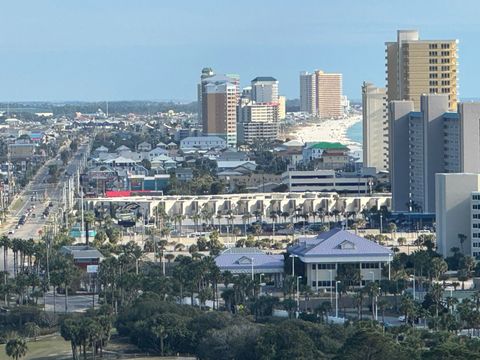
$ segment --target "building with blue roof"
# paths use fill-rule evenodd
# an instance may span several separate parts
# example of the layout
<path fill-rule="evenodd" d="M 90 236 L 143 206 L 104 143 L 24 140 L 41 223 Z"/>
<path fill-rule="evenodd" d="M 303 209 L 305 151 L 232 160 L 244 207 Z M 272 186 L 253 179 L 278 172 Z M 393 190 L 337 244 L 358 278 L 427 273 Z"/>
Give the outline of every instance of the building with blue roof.
<path fill-rule="evenodd" d="M 222 272 L 224 271 L 228 271 L 235 275 L 244 274 L 252 275 L 263 274 L 266 278 L 270 278 L 274 282 L 275 286 L 279 286 L 282 284 L 284 271 L 284 256 L 282 255 L 269 254 L 257 248 L 231 248 L 224 251 L 219 255 L 215 259 L 216 264 Z"/>
<path fill-rule="evenodd" d="M 382 279 L 382 269 L 389 265 L 393 257 L 393 252 L 389 249 L 374 242 L 345 230 L 339 229 L 332 229 L 332 230 L 322 233 L 313 238 L 300 238 L 295 245 L 289 247 L 287 250 L 290 256 L 298 258 L 304 267 L 301 272 L 306 276 L 306 282 L 312 289 L 316 290 L 334 287 L 337 274 L 339 268 L 347 264 L 352 265 L 360 270 L 361 281 L 355 286 L 363 286 L 369 281 Z"/>

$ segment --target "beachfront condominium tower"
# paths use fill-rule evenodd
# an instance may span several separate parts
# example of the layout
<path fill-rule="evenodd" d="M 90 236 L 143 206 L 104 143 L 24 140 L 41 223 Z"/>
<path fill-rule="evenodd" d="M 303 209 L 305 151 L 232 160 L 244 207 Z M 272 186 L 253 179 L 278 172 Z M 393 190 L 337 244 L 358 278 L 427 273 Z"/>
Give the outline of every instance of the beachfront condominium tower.
<path fill-rule="evenodd" d="M 420 109 L 420 95 L 425 94 L 444 94 L 448 96 L 448 108 L 455 112 L 457 105 L 457 69 L 458 65 L 457 58 L 457 40 L 420 40 L 418 31 L 412 30 L 398 30 L 396 42 L 386 42 L 386 65 L 387 93 L 388 101 L 399 100 L 413 100 L 415 110 Z"/>
<path fill-rule="evenodd" d="M 307 72 L 300 72 L 300 111 L 308 113 L 314 115 L 316 114 L 316 87 L 315 74 Z"/>
<path fill-rule="evenodd" d="M 279 128 L 279 103 L 269 102 L 259 103 L 245 98 L 241 100 L 238 110 L 238 121 L 237 125 L 238 143 L 241 144 L 250 144 L 256 141 L 265 141 L 272 142 L 278 138 Z"/>
<path fill-rule="evenodd" d="M 251 96 L 252 100 L 258 103 L 278 103 L 279 99 L 278 84 L 278 80 L 272 77 L 264 76 L 262 77 L 257 77 L 251 81 Z"/>
<path fill-rule="evenodd" d="M 448 95 L 427 94 L 420 97 L 420 111 L 415 111 L 414 101 L 393 101 L 389 103 L 389 162 L 392 192 L 392 206 L 394 211 L 417 211 L 429 213 L 435 213 L 435 174 L 440 173 L 456 173 L 461 172 L 480 173 L 480 103 L 460 103 L 456 112 L 449 112 L 449 99 Z"/>
<path fill-rule="evenodd" d="M 445 258 L 451 255 L 451 249 L 455 247 L 459 249 L 463 254 L 478 257 L 480 253 L 480 175 L 477 173 L 456 173 L 452 174 L 444 173 L 436 174 L 436 236 L 437 252 L 441 254 Z"/>
<path fill-rule="evenodd" d="M 343 114 L 342 87 L 342 74 L 336 73 L 328 73 L 318 70 L 315 71 L 316 91 L 316 102 L 317 116 L 320 118 L 340 118 Z"/>
<path fill-rule="evenodd" d="M 326 73 L 317 69 L 314 73 L 300 72 L 300 110 L 316 116 L 320 118 L 338 118 L 343 115 L 342 84 L 342 74 L 334 73 Z"/>
<path fill-rule="evenodd" d="M 387 100 L 386 89 L 377 87 L 370 83 L 364 82 L 362 88 L 363 142 L 363 165 L 366 167 L 375 167 L 377 172 L 388 170 L 388 121 Z"/>
<path fill-rule="evenodd" d="M 202 120 L 202 82 L 208 78 L 214 76 L 215 74 L 212 68 L 208 67 L 204 67 L 206 68 L 203 68 L 201 74 L 200 81 L 197 85 L 197 98 L 198 116 L 198 120 L 200 124 Z"/>
<path fill-rule="evenodd" d="M 236 147 L 236 131 L 237 109 L 239 95 L 239 75 L 228 74 L 226 75 L 216 75 L 205 78 L 201 83 L 202 101 L 202 130 L 204 135 L 211 136 L 218 136 L 225 139 L 229 147 Z"/>

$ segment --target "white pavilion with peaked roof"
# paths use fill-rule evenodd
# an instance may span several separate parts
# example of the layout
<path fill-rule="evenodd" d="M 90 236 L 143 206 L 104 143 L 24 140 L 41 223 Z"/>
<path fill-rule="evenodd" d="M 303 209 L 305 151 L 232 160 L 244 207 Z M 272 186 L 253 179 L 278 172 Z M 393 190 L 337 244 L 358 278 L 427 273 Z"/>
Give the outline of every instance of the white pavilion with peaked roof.
<path fill-rule="evenodd" d="M 373 280 L 377 281 L 382 279 L 382 269 L 388 266 L 393 258 L 393 253 L 390 249 L 348 231 L 340 229 L 332 229 L 332 230 L 322 233 L 313 238 L 299 238 L 296 244 L 286 249 L 290 255 L 298 258 L 304 265 L 304 273 L 307 279 L 307 283 L 312 289 L 327 288 L 333 287 L 339 267 L 345 264 L 349 264 L 360 270 L 361 282 L 355 286 L 363 286 L 369 281 Z"/>

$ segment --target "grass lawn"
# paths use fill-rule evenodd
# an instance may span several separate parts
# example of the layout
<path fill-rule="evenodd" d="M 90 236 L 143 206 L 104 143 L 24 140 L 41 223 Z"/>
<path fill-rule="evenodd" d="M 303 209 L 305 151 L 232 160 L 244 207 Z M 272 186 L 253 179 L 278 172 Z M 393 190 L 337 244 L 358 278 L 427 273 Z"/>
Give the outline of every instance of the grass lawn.
<path fill-rule="evenodd" d="M 65 341 L 60 335 L 55 335 L 36 340 L 36 342 L 32 340 L 27 343 L 28 347 L 28 351 L 26 357 L 21 360 L 62 360 L 71 359 L 71 352 L 70 343 Z M 0 345 L 0 359 L 7 359 L 5 351 L 5 344 Z"/>
<path fill-rule="evenodd" d="M 26 357 L 20 360 L 68 360 L 72 359 L 71 352 L 70 342 L 65 341 L 60 335 L 53 335 L 38 339 L 35 343 L 33 340 L 28 342 L 28 351 Z M 179 360 L 183 358 L 169 357 L 133 357 L 129 358 L 127 354 L 125 354 L 123 350 L 130 349 L 131 345 L 123 344 L 115 344 L 115 342 L 107 347 L 107 353 L 104 354 L 104 359 L 117 359 L 119 354 L 124 354 L 120 359 L 125 360 L 132 359 L 137 360 L 157 360 L 155 359 L 167 360 L 174 359 Z M 0 345 L 0 360 L 8 359 L 5 352 L 5 344 Z M 80 353 L 80 359 L 83 359 L 83 355 Z M 112 353 L 108 353 L 109 350 L 114 352 Z M 87 359 L 92 359 L 89 355 Z M 96 359 L 101 359 L 98 355 Z M 121 348 L 125 346 L 126 349 Z"/>

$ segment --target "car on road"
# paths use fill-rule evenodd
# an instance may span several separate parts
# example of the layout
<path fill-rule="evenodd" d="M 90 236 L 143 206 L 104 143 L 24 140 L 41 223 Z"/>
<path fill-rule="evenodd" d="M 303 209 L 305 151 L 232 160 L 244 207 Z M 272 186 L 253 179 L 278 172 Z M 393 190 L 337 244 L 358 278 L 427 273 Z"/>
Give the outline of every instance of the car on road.
<path fill-rule="evenodd" d="M 13 235 L 15 231 L 12 229 L 10 230 L 9 230 L 8 234 L 11 235 Z"/>

